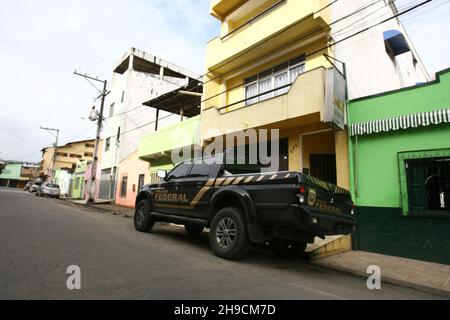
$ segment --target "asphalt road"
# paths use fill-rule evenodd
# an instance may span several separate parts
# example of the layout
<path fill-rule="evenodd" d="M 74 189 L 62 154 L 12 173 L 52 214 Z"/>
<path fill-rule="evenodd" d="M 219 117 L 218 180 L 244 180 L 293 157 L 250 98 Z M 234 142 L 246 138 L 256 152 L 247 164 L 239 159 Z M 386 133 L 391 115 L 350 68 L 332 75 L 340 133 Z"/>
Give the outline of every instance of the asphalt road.
<path fill-rule="evenodd" d="M 411 289 L 387 284 L 382 284 L 382 290 L 368 291 L 365 279 L 311 265 L 303 261 L 285 261 L 274 257 L 271 253 L 258 249 L 252 250 L 248 258 L 239 262 L 229 262 L 216 257 L 209 250 L 207 235 L 194 239 L 186 234 L 183 229 L 170 226 L 156 226 L 152 233 L 145 234 L 136 232 L 130 219 L 78 207 L 60 200 L 40 198 L 25 192 L 0 188 L 0 299 L 435 299 L 439 297 Z M 66 270 L 69 265 L 78 265 L 81 270 L 81 290 L 68 290 L 66 284 L 67 277 Z"/>

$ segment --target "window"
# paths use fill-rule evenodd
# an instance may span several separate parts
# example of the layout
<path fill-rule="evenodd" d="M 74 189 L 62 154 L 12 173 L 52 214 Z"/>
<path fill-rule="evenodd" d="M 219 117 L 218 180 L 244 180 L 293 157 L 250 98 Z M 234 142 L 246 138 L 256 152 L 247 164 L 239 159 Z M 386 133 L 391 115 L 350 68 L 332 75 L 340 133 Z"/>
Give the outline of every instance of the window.
<path fill-rule="evenodd" d="M 110 108 L 109 117 L 113 117 L 114 115 L 114 111 L 115 103 L 112 103 L 110 106 Z"/>
<path fill-rule="evenodd" d="M 450 150 L 433 151 L 408 153 L 403 153 L 399 155 L 400 161 L 401 183 L 403 198 L 403 213 L 408 214 L 450 214 Z"/>
<path fill-rule="evenodd" d="M 84 156 L 87 157 L 93 157 L 93 153 L 91 152 L 84 152 Z"/>
<path fill-rule="evenodd" d="M 287 93 L 289 89 L 288 85 L 293 83 L 301 73 L 305 72 L 305 56 L 303 55 L 264 71 L 257 75 L 245 80 L 245 93 L 246 105 L 250 105 L 254 103 L 266 100 L 273 97 Z M 267 95 L 263 93 L 268 92 Z"/>
<path fill-rule="evenodd" d="M 93 144 L 85 144 L 85 147 L 88 148 L 95 148 L 95 145 Z"/>
<path fill-rule="evenodd" d="M 186 163 L 182 163 L 176 167 L 169 173 L 167 181 L 168 180 L 170 180 L 184 178 L 191 167 L 193 165 Z"/>
<path fill-rule="evenodd" d="M 116 139 L 118 145 L 120 143 L 121 129 L 121 127 L 118 127 Z"/>
<path fill-rule="evenodd" d="M 125 91 L 122 91 L 121 99 L 121 103 L 125 102 L 124 101 L 125 95 Z"/>
<path fill-rule="evenodd" d="M 193 166 L 189 174 L 189 177 L 208 177 L 210 172 L 211 166 L 207 164 L 197 164 Z"/>
<path fill-rule="evenodd" d="M 110 147 L 110 138 L 107 138 L 105 142 L 105 151 L 109 151 Z"/>
<path fill-rule="evenodd" d="M 82 155 L 74 154 L 70 154 L 70 157 L 80 159 L 82 158 Z"/>
<path fill-rule="evenodd" d="M 57 152 L 56 155 L 59 156 L 64 157 L 68 157 L 68 153 Z"/>
<path fill-rule="evenodd" d="M 143 187 L 145 179 L 145 174 L 140 174 L 138 178 L 138 190 L 139 190 Z"/>
<path fill-rule="evenodd" d="M 125 196 L 126 198 L 127 188 L 127 182 L 128 178 L 127 176 L 123 176 L 122 179 L 121 185 L 120 196 L 124 198 Z"/>

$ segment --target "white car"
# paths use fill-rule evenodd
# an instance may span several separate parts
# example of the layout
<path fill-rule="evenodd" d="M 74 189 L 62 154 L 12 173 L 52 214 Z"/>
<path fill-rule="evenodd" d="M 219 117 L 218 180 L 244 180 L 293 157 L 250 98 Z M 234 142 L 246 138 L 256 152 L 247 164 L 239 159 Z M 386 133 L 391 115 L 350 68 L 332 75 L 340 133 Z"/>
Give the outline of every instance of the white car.
<path fill-rule="evenodd" d="M 60 196 L 60 188 L 57 184 L 49 182 L 44 182 L 37 191 L 36 194 L 36 196 L 41 196 L 39 197 L 47 196 L 57 198 L 61 197 Z"/>

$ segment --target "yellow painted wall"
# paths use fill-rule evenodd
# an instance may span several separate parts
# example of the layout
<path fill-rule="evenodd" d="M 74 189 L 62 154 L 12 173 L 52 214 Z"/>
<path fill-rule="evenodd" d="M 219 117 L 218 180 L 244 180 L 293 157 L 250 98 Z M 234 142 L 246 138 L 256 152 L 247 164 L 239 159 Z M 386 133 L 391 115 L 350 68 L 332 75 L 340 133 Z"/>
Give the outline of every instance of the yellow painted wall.
<path fill-rule="evenodd" d="M 297 49 L 291 52 L 254 68 L 252 68 L 239 75 L 225 81 L 219 78 L 205 84 L 205 100 L 215 95 L 220 94 L 219 96 L 209 100 L 204 103 L 203 108 L 205 110 L 214 107 L 220 108 L 237 102 L 245 99 L 245 92 L 244 85 L 245 79 L 256 75 L 261 72 L 297 57 L 305 54 L 307 57 L 305 61 L 305 72 L 323 66 L 327 68 L 331 66 L 322 54 L 329 53 L 328 50 L 323 50 L 316 54 L 309 56 L 308 55 L 326 46 L 326 38 L 323 38 L 316 41 L 305 47 Z M 227 111 L 235 110 L 244 107 L 244 102 L 230 107 L 225 110 Z M 245 66 L 246 68 L 250 68 L 252 66 Z M 224 95 L 220 93 L 227 91 Z"/>

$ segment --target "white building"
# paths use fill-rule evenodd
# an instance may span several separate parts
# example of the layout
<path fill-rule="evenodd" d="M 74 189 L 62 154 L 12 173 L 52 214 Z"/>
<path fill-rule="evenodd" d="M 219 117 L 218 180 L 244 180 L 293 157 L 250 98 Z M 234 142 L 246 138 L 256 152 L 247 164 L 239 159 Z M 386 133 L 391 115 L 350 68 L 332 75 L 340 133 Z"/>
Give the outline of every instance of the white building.
<path fill-rule="evenodd" d="M 137 49 L 131 48 L 120 60 L 114 68 L 110 94 L 105 105 L 104 116 L 105 120 L 103 125 L 102 138 L 104 140 L 102 160 L 99 166 L 100 174 L 100 186 L 98 198 L 103 199 L 113 199 L 114 197 L 119 164 L 137 150 L 139 138 L 145 134 L 155 131 L 156 116 L 160 119 L 158 123 L 159 129 L 180 121 L 179 116 L 160 111 L 142 104 L 146 102 L 188 84 L 201 76 Z"/>
<path fill-rule="evenodd" d="M 408 8 L 397 8 L 394 1 L 388 0 L 369 1 L 365 0 L 341 0 L 330 5 L 332 17 L 330 21 L 337 22 L 331 25 L 331 43 L 337 43 L 332 48 L 335 58 L 346 63 L 348 79 L 348 91 L 349 99 L 353 99 L 410 86 L 420 83 L 428 82 L 430 78 L 425 68 L 400 21 L 397 17 L 375 27 L 372 27 Z M 358 32 L 370 27 L 370 29 L 355 36 L 352 36 Z"/>

